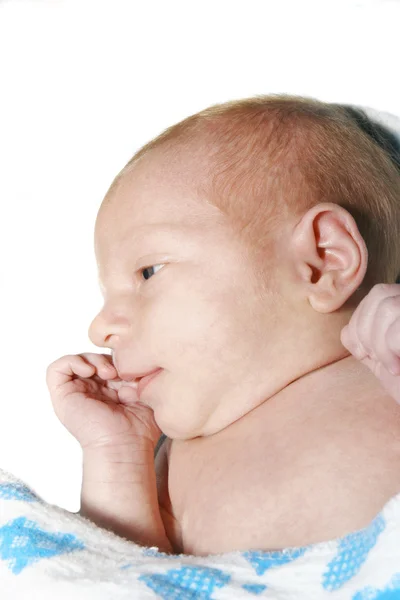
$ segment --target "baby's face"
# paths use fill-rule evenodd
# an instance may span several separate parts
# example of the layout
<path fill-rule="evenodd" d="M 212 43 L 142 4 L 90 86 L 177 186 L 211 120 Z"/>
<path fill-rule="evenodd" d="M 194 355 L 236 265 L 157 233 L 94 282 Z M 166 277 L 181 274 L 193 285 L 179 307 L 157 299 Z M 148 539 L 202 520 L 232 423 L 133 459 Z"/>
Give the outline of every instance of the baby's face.
<path fill-rule="evenodd" d="M 90 326 L 89 335 L 95 345 L 112 349 L 115 363 L 120 372 L 140 373 L 158 368 L 163 369 L 142 393 L 141 400 L 152 408 L 159 427 L 171 438 L 186 439 L 219 431 L 259 404 L 273 389 L 272 373 L 281 361 L 276 352 L 278 313 L 272 302 L 268 306 L 257 297 L 254 283 L 257 277 L 236 236 L 218 210 L 198 199 L 193 191 L 195 174 L 194 166 L 179 164 L 175 167 L 157 151 L 153 151 L 126 174 L 101 207 L 96 221 L 95 248 L 104 305 Z"/>

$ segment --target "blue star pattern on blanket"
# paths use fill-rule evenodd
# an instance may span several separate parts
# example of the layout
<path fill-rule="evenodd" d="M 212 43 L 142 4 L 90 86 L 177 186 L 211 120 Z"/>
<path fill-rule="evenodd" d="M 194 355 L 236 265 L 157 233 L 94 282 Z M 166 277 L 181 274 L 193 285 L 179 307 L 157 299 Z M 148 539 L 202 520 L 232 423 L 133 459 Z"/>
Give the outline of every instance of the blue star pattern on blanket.
<path fill-rule="evenodd" d="M 400 600 L 400 572 L 398 572 L 384 589 L 378 589 L 370 587 L 365 588 L 353 595 L 352 600 Z"/>
<path fill-rule="evenodd" d="M 28 502 L 41 501 L 41 499 L 32 492 L 27 486 L 20 484 L 16 483 L 12 484 L 8 483 L 0 484 L 0 498 L 8 500 L 19 500 Z"/>
<path fill-rule="evenodd" d="M 143 547 L 142 552 L 143 556 L 148 556 L 166 559 L 167 560 L 174 559 L 178 560 L 180 557 L 180 555 L 176 555 L 159 552 L 156 548 L 152 547 Z M 125 570 L 132 567 L 136 567 L 138 563 L 128 563 L 121 566 L 120 569 Z"/>
<path fill-rule="evenodd" d="M 368 526 L 363 529 L 331 542 L 277 551 L 239 551 L 231 555 L 199 557 L 187 555 L 167 555 L 155 547 L 147 548 L 122 540 L 108 532 L 40 499 L 28 487 L 0 470 L 0 600 L 14 600 L 21 597 L 30 598 L 33 589 L 38 589 L 39 595 L 64 600 L 87 598 L 87 585 L 90 580 L 90 596 L 100 600 L 109 600 L 109 589 L 104 586 L 105 581 L 115 586 L 115 597 L 140 598 L 145 595 L 164 600 L 214 600 L 218 597 L 231 598 L 278 597 L 283 600 L 295 597 L 299 599 L 338 600 L 400 600 L 400 564 L 399 560 L 400 526 L 400 493 L 395 497 Z M 68 581 L 68 590 L 59 585 L 62 581 Z"/>
<path fill-rule="evenodd" d="M 214 588 L 220 588 L 226 585 L 230 580 L 230 575 L 225 573 L 219 569 L 207 567 L 195 566 L 187 566 L 169 570 L 164 574 L 155 573 L 150 575 L 142 575 L 138 579 L 142 581 L 160 597 L 164 600 L 212 600 L 212 595 Z"/>
<path fill-rule="evenodd" d="M 261 594 L 267 587 L 266 585 L 260 584 L 245 584 L 241 587 L 250 593 L 257 595 Z"/>
<path fill-rule="evenodd" d="M 363 564 L 366 560 L 370 551 L 375 545 L 379 536 L 385 528 L 386 523 L 382 516 L 378 515 L 369 526 L 362 530 L 348 535 L 341 540 L 338 545 L 338 551 L 336 555 L 327 565 L 327 570 L 324 574 L 322 584 L 325 589 L 332 591 L 339 589 L 346 582 L 352 578 L 360 569 Z"/>
<path fill-rule="evenodd" d="M 304 554 L 307 549 L 305 546 L 304 548 L 300 548 L 290 551 L 273 551 L 269 552 L 253 551 L 247 551 L 241 554 L 253 567 L 258 575 L 263 575 L 268 569 L 292 562 Z"/>
<path fill-rule="evenodd" d="M 16 575 L 20 574 L 22 570 L 41 559 L 70 552 L 76 550 L 80 550 L 84 548 L 84 544 L 79 541 L 73 534 L 68 534 L 47 532 L 39 527 L 37 523 L 24 517 L 18 517 L 0 528 L 0 558 L 8 563 L 10 570 Z"/>

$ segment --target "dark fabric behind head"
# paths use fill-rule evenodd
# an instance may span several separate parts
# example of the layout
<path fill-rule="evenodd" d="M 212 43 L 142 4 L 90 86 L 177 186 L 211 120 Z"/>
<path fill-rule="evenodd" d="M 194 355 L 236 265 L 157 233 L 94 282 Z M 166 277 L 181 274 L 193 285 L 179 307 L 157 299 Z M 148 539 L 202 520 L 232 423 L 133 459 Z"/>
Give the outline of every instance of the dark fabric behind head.
<path fill-rule="evenodd" d="M 347 115 L 351 117 L 364 132 L 389 155 L 392 161 L 400 171 L 400 139 L 386 127 L 379 123 L 372 121 L 363 110 L 347 105 L 338 105 L 343 108 Z"/>
<path fill-rule="evenodd" d="M 399 170 L 400 173 L 400 137 L 391 131 L 387 127 L 382 124 L 372 120 L 362 109 L 350 105 L 334 104 L 334 106 L 340 107 L 371 139 L 387 153 L 392 161 Z M 400 273 L 395 283 L 400 283 Z"/>

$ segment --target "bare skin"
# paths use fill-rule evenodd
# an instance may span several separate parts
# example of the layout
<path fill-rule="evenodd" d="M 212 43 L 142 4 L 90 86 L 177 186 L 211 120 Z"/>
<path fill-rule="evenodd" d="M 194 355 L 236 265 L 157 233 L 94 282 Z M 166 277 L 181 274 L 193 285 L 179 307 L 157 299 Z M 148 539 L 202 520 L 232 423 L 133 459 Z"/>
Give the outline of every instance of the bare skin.
<path fill-rule="evenodd" d="M 166 531 L 175 553 L 206 555 L 246 549 L 273 550 L 301 546 L 333 539 L 367 526 L 388 500 L 400 491 L 400 406 L 385 392 L 369 370 L 352 357 L 348 357 L 298 381 L 218 434 L 186 441 L 167 439 L 157 458 L 159 502 Z M 167 452 L 169 468 L 165 456 Z"/>
<path fill-rule="evenodd" d="M 315 205 L 302 217 L 291 215 L 276 238 L 272 251 L 278 269 L 271 273 L 271 294 L 260 294 L 258 270 L 224 218 L 192 192 L 200 161 L 193 151 L 193 161 L 176 154 L 174 160 L 156 150 L 125 174 L 101 209 L 96 223 L 95 244 L 105 305 L 90 326 L 89 334 L 94 345 L 111 349 L 117 370 L 139 372 L 157 367 L 163 369 L 142 393 L 141 401 L 153 410 L 156 424 L 171 439 L 156 461 L 159 505 L 166 532 L 176 552 L 202 555 L 244 549 L 276 549 L 328 540 L 367 525 L 389 498 L 400 491 L 400 409 L 366 367 L 359 364 L 341 344 L 340 333 L 355 310 L 346 303 L 361 286 L 367 267 L 367 251 L 353 218 L 338 205 L 327 203 Z M 141 268 L 160 264 L 164 266 L 144 282 Z"/>

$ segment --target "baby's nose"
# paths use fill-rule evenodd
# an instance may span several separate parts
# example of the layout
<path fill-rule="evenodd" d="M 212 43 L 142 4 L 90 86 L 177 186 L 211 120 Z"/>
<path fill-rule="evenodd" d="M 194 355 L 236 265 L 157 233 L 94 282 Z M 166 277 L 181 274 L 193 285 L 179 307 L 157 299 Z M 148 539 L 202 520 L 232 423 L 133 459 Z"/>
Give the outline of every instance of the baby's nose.
<path fill-rule="evenodd" d="M 99 330 L 97 324 L 99 315 L 97 315 L 93 320 L 90 325 L 88 331 L 88 336 L 90 340 L 93 344 L 97 346 L 102 347 L 102 341 L 103 341 L 102 337 L 99 333 Z"/>
<path fill-rule="evenodd" d="M 132 335 L 130 326 L 114 320 L 105 318 L 104 313 L 100 312 L 91 323 L 88 330 L 88 335 L 91 342 L 95 345 L 102 348 L 108 348 L 112 350 L 115 350 L 117 344 L 121 341 L 131 339 Z"/>

